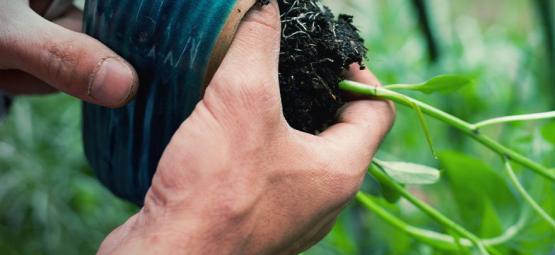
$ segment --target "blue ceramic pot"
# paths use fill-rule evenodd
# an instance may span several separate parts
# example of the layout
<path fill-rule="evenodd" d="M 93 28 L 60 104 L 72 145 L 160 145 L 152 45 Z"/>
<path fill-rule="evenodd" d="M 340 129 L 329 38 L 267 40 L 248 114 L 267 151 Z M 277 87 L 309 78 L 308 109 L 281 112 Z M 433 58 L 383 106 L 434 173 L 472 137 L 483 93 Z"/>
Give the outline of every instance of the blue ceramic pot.
<path fill-rule="evenodd" d="M 213 65 L 218 63 L 223 55 L 214 53 L 217 47 L 219 52 L 225 52 L 240 19 L 234 16 L 247 11 L 238 8 L 251 4 L 241 0 L 87 0 L 85 9 L 84 28 L 85 32 L 101 41 L 131 63 L 139 74 L 140 88 L 136 98 L 128 105 L 119 109 L 110 109 L 85 103 L 83 107 L 84 118 L 83 133 L 86 155 L 101 182 L 117 195 L 141 206 L 164 149 L 179 126 L 190 114 L 200 99 L 207 77 L 210 77 L 209 63 Z M 229 30 L 233 30 L 232 35 L 220 33 Z M 234 20 L 234 25 L 228 20 Z"/>

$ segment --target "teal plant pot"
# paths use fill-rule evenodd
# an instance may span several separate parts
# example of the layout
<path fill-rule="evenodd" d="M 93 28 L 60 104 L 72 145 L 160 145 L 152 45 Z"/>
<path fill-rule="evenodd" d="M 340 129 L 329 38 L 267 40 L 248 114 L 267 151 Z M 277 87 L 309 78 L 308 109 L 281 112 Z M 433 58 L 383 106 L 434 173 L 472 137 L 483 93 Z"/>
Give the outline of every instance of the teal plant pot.
<path fill-rule="evenodd" d="M 87 0 L 85 8 L 84 31 L 99 40 L 119 54 L 133 65 L 139 75 L 140 87 L 136 98 L 126 106 L 118 109 L 110 109 L 86 103 L 83 106 L 83 135 L 86 156 L 101 182 L 115 194 L 138 205 L 142 205 L 146 193 L 149 188 L 160 158 L 171 137 L 183 121 L 189 116 L 200 99 L 207 81 L 226 51 L 240 19 L 237 15 L 247 12 L 239 8 L 253 5 L 254 1 L 226 0 Z M 182 166 L 185 172 L 188 166 Z"/>

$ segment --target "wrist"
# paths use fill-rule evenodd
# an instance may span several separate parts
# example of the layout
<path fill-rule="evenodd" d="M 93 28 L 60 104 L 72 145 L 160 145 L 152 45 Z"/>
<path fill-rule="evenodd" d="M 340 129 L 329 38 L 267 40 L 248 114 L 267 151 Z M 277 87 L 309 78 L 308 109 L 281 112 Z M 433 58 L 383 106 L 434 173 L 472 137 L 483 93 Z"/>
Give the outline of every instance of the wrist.
<path fill-rule="evenodd" d="M 145 212 L 143 208 L 142 210 L 133 216 L 126 222 L 113 231 L 104 241 L 99 250 L 98 254 L 171 254 L 178 250 L 180 253 L 193 254 L 194 246 L 194 242 L 190 241 L 195 236 L 189 233 L 194 227 L 190 225 L 184 225 L 183 227 L 177 222 L 163 223 L 162 219 L 152 220 Z"/>
<path fill-rule="evenodd" d="M 204 215 L 204 217 L 197 217 L 184 213 L 172 211 L 166 208 L 152 208 L 147 205 L 125 223 L 112 232 L 104 241 L 98 253 L 99 254 L 172 254 L 178 253 L 189 254 L 229 254 L 244 253 L 246 238 L 238 228 L 232 228 L 228 220 L 211 220 Z"/>

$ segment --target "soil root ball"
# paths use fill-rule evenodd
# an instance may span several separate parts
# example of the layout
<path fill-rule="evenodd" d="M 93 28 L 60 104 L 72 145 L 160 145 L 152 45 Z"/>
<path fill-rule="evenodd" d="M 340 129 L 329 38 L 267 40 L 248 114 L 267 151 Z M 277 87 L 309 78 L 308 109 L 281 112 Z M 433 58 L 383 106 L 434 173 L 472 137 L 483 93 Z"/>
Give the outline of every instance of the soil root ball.
<path fill-rule="evenodd" d="M 337 20 L 332 12 L 318 0 L 278 0 L 281 13 L 282 32 L 281 37 L 281 50 L 279 64 L 279 76 L 282 101 L 285 118 L 293 128 L 310 133 L 316 133 L 324 129 L 334 122 L 337 110 L 344 104 L 338 85 L 341 80 L 342 73 L 353 63 L 359 63 L 362 68 L 362 63 L 367 51 L 357 29 L 352 23 L 354 17 L 346 15 L 339 15 Z M 267 4 L 269 0 L 259 0 L 259 4 Z"/>

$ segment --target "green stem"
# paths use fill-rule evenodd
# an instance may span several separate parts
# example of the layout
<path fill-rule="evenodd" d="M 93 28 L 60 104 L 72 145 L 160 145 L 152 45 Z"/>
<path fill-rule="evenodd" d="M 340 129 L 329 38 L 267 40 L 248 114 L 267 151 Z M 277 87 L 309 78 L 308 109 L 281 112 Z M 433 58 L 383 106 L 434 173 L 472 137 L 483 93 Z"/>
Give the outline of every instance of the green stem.
<path fill-rule="evenodd" d="M 369 168 L 370 173 L 378 179 L 386 181 L 388 186 L 392 187 L 395 190 L 402 196 L 414 205 L 432 218 L 446 227 L 450 229 L 459 235 L 468 239 L 479 249 L 482 254 L 489 254 L 479 238 L 459 225 L 448 218 L 432 207 L 418 199 L 411 194 L 399 184 L 395 182 L 376 166 L 377 165 L 372 164 Z"/>
<path fill-rule="evenodd" d="M 549 112 L 538 113 L 530 114 L 518 115 L 510 116 L 506 116 L 482 121 L 477 123 L 473 125 L 475 129 L 479 129 L 488 126 L 498 124 L 521 121 L 536 120 L 555 118 L 555 111 L 551 111 Z"/>
<path fill-rule="evenodd" d="M 365 193 L 361 192 L 356 194 L 356 198 L 362 205 L 399 230 L 419 240 L 427 243 L 437 248 L 448 250 L 455 250 L 460 249 L 457 247 L 456 240 L 452 236 L 416 227 L 409 224 L 389 212 L 382 207 L 375 201 L 376 199 Z M 508 228 L 498 237 L 482 240 L 482 242 L 486 247 L 499 245 L 511 240 L 524 228 L 527 218 L 524 212 L 520 217 L 516 224 Z M 470 247 L 474 244 L 469 240 L 465 238 L 461 238 L 459 241 L 463 247 Z"/>
<path fill-rule="evenodd" d="M 555 173 L 545 167 L 510 149 L 504 146 L 485 135 L 481 134 L 475 126 L 456 117 L 440 110 L 434 107 L 404 95 L 381 87 L 375 87 L 352 81 L 344 81 L 339 84 L 341 89 L 354 93 L 364 95 L 375 96 L 381 98 L 390 100 L 407 106 L 416 105 L 426 114 L 432 117 L 450 125 L 458 129 L 470 137 L 487 147 L 501 155 L 505 155 L 509 157 L 515 162 L 534 171 L 540 175 L 553 181 L 555 181 Z"/>
<path fill-rule="evenodd" d="M 525 189 L 519 181 L 510 163 L 510 161 L 507 157 L 503 157 L 504 160 L 506 171 L 517 190 L 531 207 L 546 221 L 555 229 L 555 221 L 532 197 Z"/>
<path fill-rule="evenodd" d="M 501 244 L 506 242 L 512 239 L 526 227 L 526 225 L 528 218 L 529 214 L 529 210 L 523 210 L 517 222 L 513 225 L 505 230 L 502 235 L 492 238 L 483 240 L 484 245 L 488 246 Z"/>
<path fill-rule="evenodd" d="M 458 249 L 460 253 L 460 254 L 465 255 L 471 254 L 471 250 L 470 252 L 467 246 L 466 248 L 461 242 L 461 237 L 457 234 L 452 231 L 453 230 L 448 230 L 449 235 L 453 238 Z"/>
<path fill-rule="evenodd" d="M 389 90 L 410 90 L 416 86 L 421 85 L 422 84 L 388 84 L 390 85 L 385 85 L 384 87 Z"/>
<path fill-rule="evenodd" d="M 456 250 L 453 239 L 451 236 L 444 235 L 436 232 L 418 228 L 410 225 L 406 223 L 399 218 L 393 215 L 386 210 L 382 207 L 371 197 L 363 192 L 358 192 L 355 198 L 364 206 L 368 209 L 376 214 L 384 220 L 398 229 L 407 234 L 421 241 L 429 244 L 433 246 L 441 249 L 450 250 Z M 460 242 L 467 246 L 472 245 L 466 238 Z"/>

